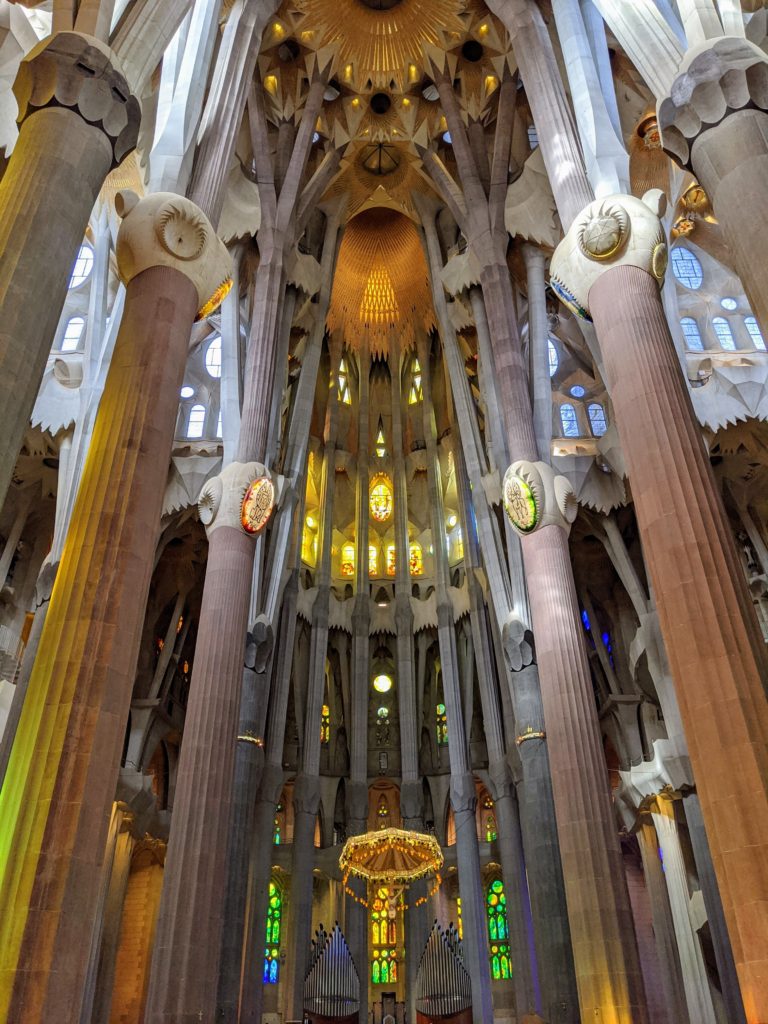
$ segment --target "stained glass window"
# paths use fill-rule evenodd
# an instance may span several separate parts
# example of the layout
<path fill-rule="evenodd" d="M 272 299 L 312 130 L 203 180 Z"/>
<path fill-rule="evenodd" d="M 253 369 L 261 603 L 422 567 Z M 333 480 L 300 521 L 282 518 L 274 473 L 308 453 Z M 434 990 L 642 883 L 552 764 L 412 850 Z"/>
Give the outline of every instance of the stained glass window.
<path fill-rule="evenodd" d="M 386 548 L 386 572 L 388 576 L 394 577 L 396 573 L 396 549 L 394 544 L 388 544 Z"/>
<path fill-rule="evenodd" d="M 507 916 L 506 909 L 506 898 L 502 881 L 496 878 L 488 888 L 486 898 L 486 907 L 490 945 L 491 971 L 494 980 L 510 979 L 512 971 L 509 953 Z"/>
<path fill-rule="evenodd" d="M 371 483 L 369 504 L 372 518 L 380 523 L 389 519 L 393 510 L 393 494 L 392 483 L 385 474 L 376 474 Z"/>
<path fill-rule="evenodd" d="M 74 316 L 67 323 L 61 344 L 61 352 L 72 352 L 78 349 L 85 325 L 84 317 Z"/>
<path fill-rule="evenodd" d="M 411 386 L 409 394 L 409 404 L 413 405 L 423 400 L 422 373 L 418 359 L 414 358 L 412 365 L 412 373 Z"/>
<path fill-rule="evenodd" d="M 207 371 L 212 378 L 220 378 L 222 371 L 222 342 L 220 336 L 216 336 L 209 344 L 205 356 L 205 364 Z"/>
<path fill-rule="evenodd" d="M 766 351 L 766 345 L 761 331 L 755 316 L 748 316 L 744 318 L 744 323 L 752 341 L 756 349 Z"/>
<path fill-rule="evenodd" d="M 371 905 L 371 938 L 372 942 L 371 979 L 373 984 L 389 984 L 397 982 L 397 915 L 390 913 L 390 892 L 386 886 L 376 889 L 376 895 Z"/>
<path fill-rule="evenodd" d="M 672 269 L 675 277 L 681 284 L 693 290 L 699 289 L 703 282 L 703 271 L 699 261 L 692 251 L 683 246 L 678 245 L 673 248 L 671 254 Z"/>
<path fill-rule="evenodd" d="M 388 674 L 382 673 L 375 676 L 373 680 L 373 688 L 379 693 L 386 693 L 390 691 L 392 687 L 392 679 Z"/>
<path fill-rule="evenodd" d="M 410 564 L 410 575 L 415 576 L 422 575 L 424 570 L 423 563 L 423 553 L 421 545 L 417 542 L 410 543 L 410 556 L 409 560 Z"/>
<path fill-rule="evenodd" d="M 341 577 L 353 577 L 355 568 L 355 548 L 353 544 L 349 543 L 343 545 L 341 551 Z"/>
<path fill-rule="evenodd" d="M 463 930 L 462 907 L 462 903 L 460 895 L 456 900 L 457 910 L 457 928 L 460 939 L 463 939 Z"/>
<path fill-rule="evenodd" d="M 494 842 L 497 838 L 497 828 L 493 800 L 488 794 L 483 800 L 483 821 L 484 837 L 487 842 Z"/>
<path fill-rule="evenodd" d="M 564 437 L 579 437 L 579 428 L 577 414 L 574 406 L 570 403 L 563 403 L 560 407 L 560 416 L 563 434 Z"/>
<path fill-rule="evenodd" d="M 559 364 L 559 357 L 557 347 L 551 339 L 548 342 L 548 360 L 550 377 L 554 376 L 557 371 Z"/>
<path fill-rule="evenodd" d="M 342 358 L 339 365 L 338 378 L 338 392 L 339 400 L 344 404 L 351 405 L 351 393 L 349 385 L 349 378 L 347 365 L 345 359 Z"/>
<path fill-rule="evenodd" d="M 383 458 L 387 455 L 386 442 L 383 427 L 383 423 L 380 417 L 376 440 L 376 453 L 378 458 Z"/>
<path fill-rule="evenodd" d="M 447 718 L 445 705 L 439 702 L 436 706 L 436 736 L 438 745 L 443 745 L 447 744 Z"/>
<path fill-rule="evenodd" d="M 692 351 L 703 351 L 704 348 L 699 328 L 696 320 L 691 317 L 683 317 L 680 322 L 687 348 Z"/>
<path fill-rule="evenodd" d="M 330 740 L 330 712 L 329 705 L 323 704 L 321 711 L 321 729 L 320 731 L 322 744 L 328 744 Z"/>
<path fill-rule="evenodd" d="M 736 347 L 731 328 L 727 320 L 722 317 L 714 317 L 712 323 L 719 342 L 722 349 L 729 351 L 735 351 Z"/>
<path fill-rule="evenodd" d="M 368 566 L 369 576 L 378 576 L 378 548 L 374 545 L 370 545 L 369 548 Z"/>
<path fill-rule="evenodd" d="M 281 934 L 282 912 L 282 892 L 274 883 L 270 881 L 265 943 L 265 956 L 263 974 L 263 983 L 268 984 L 274 984 L 278 982 L 279 970 L 279 947 Z"/>
<path fill-rule="evenodd" d="M 273 841 L 274 845 L 282 845 L 283 806 L 281 802 L 277 804 L 274 822 L 274 828 Z"/>
<path fill-rule="evenodd" d="M 595 437 L 601 437 L 606 433 L 607 427 L 605 412 L 602 405 L 598 403 L 593 403 L 588 406 L 588 413 L 592 432 Z"/>

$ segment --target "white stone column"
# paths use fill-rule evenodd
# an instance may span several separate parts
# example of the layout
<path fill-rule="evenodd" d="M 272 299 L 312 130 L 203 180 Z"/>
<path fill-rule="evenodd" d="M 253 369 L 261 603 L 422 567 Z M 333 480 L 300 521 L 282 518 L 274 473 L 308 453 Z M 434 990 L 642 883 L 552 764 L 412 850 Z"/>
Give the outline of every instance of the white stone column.
<path fill-rule="evenodd" d="M 692 1024 L 716 1024 L 716 1018 L 699 939 L 693 930 L 689 910 L 690 899 L 686 873 L 672 801 L 660 797 L 657 801 L 657 809 L 651 812 L 663 858 L 663 867 L 681 967 L 683 985 L 689 1014 Z"/>

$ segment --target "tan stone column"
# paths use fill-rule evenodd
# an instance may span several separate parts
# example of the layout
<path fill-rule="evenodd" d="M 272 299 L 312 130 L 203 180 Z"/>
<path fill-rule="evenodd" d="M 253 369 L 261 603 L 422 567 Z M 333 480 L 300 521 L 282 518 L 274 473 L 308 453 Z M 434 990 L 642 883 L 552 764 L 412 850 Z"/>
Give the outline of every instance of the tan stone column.
<path fill-rule="evenodd" d="M 0 801 L 0 1021 L 78 1021 L 101 882 L 101 872 L 160 521 L 161 505 L 190 333 L 196 313 L 226 277 L 227 253 L 196 206 L 183 198 L 161 193 L 140 202 L 129 192 L 118 197 L 118 209 L 125 217 L 117 242 L 118 266 L 127 288 L 125 309 L 27 694 Z"/>
<path fill-rule="evenodd" d="M 615 416 L 631 482 L 645 560 L 656 602 L 739 978 L 747 1021 L 768 1021 L 768 703 L 765 692 L 768 659 L 732 536 L 660 300 L 659 288 L 666 266 L 666 241 L 658 214 L 664 211 L 660 193 L 648 193 L 644 202 L 626 195 L 591 204 L 578 218 L 552 259 L 552 284 L 571 307 L 593 317 L 601 345 Z"/>
<path fill-rule="evenodd" d="M 765 229 L 768 218 L 768 56 L 758 47 L 744 38 L 722 37 L 690 50 L 668 96 L 659 103 L 658 116 L 664 149 L 683 167 L 693 171 L 706 191 L 722 227 L 738 273 L 754 311 L 764 330 L 768 330 L 768 234 Z"/>
<path fill-rule="evenodd" d="M 135 147 L 140 115 L 138 101 L 132 96 L 115 57 L 103 43 L 78 33 L 64 32 L 40 43 L 22 62 L 13 88 L 19 107 L 20 135 L 0 185 L 0 430 L 0 506 L 4 499 L 37 394 L 66 295 L 70 271 L 87 227 L 88 219 L 106 175 Z"/>

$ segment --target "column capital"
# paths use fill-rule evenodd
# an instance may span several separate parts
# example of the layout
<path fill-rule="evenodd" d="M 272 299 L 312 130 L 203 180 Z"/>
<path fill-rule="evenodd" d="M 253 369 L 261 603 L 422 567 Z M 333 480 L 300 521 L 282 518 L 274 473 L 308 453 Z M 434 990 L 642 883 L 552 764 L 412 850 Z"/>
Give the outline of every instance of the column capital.
<path fill-rule="evenodd" d="M 548 463 L 520 460 L 513 463 L 506 472 L 502 487 L 502 495 L 505 512 L 513 528 L 519 535 L 524 537 L 545 526 L 559 526 L 568 534 L 578 512 L 578 501 L 572 486 L 567 478 L 556 473 Z"/>
<path fill-rule="evenodd" d="M 664 151 L 684 168 L 691 169 L 691 151 L 696 140 L 700 135 L 719 124 L 731 114 L 747 108 L 768 111 L 768 56 L 757 46 L 745 38 L 727 36 L 708 40 L 687 53 L 668 95 L 658 102 L 658 119 Z"/>
<path fill-rule="evenodd" d="M 471 773 L 467 772 L 457 775 L 451 775 L 450 788 L 450 794 L 451 806 L 455 814 L 464 811 L 474 812 L 477 804 L 477 792 L 474 778 Z"/>
<path fill-rule="evenodd" d="M 20 126 L 26 119 L 39 110 L 57 107 L 69 109 L 78 114 L 88 123 L 100 128 L 111 142 L 115 168 L 136 146 L 141 116 L 140 102 L 132 93 L 117 58 L 105 43 L 81 33 L 65 31 L 57 33 L 43 40 L 22 60 L 13 87 L 19 110 L 17 121 Z"/>
<path fill-rule="evenodd" d="M 263 464 L 255 462 L 242 463 L 233 461 L 225 467 L 219 475 L 205 482 L 198 498 L 198 513 L 209 538 L 216 529 L 223 526 L 238 529 L 247 534 L 254 535 L 264 529 L 272 515 L 280 487 L 281 477 L 277 481 L 277 488 L 270 473 Z"/>
<path fill-rule="evenodd" d="M 576 218 L 552 257 L 550 268 L 551 285 L 561 302 L 581 319 L 591 322 L 589 295 L 592 288 L 605 272 L 616 267 L 633 266 L 642 269 L 654 278 L 661 288 L 668 264 L 668 244 L 661 219 L 666 207 L 666 198 L 661 190 L 655 189 L 646 193 L 642 199 L 627 195 L 615 195 L 593 201 Z"/>
<path fill-rule="evenodd" d="M 294 811 L 315 816 L 319 811 L 321 799 L 319 776 L 312 776 L 301 772 L 296 776 L 293 794 Z"/>
<path fill-rule="evenodd" d="M 158 192 L 141 199 L 131 190 L 122 190 L 116 194 L 116 210 L 122 220 L 116 243 L 116 255 L 120 279 L 126 286 L 143 271 L 158 267 L 174 269 L 189 279 L 198 292 L 198 321 L 214 312 L 232 287 L 231 258 L 205 214 L 191 201 L 177 194 Z"/>

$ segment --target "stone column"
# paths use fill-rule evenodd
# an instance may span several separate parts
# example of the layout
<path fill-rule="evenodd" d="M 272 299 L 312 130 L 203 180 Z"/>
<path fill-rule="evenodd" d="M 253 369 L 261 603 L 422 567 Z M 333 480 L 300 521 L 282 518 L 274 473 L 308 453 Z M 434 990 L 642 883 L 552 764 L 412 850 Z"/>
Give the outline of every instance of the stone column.
<path fill-rule="evenodd" d="M 700 1024 L 714 1024 L 716 1018 L 699 939 L 692 927 L 689 908 L 690 898 L 686 873 L 672 801 L 659 797 L 652 816 L 663 859 L 664 875 L 667 887 L 678 953 L 680 958 L 683 987 L 690 1020 Z"/>
<path fill-rule="evenodd" d="M 668 96 L 658 103 L 658 116 L 664 149 L 683 167 L 692 171 L 705 189 L 721 225 L 737 271 L 755 313 L 764 330 L 768 330 L 768 239 L 763 227 L 768 217 L 768 57 L 759 47 L 745 39 L 731 36 L 700 44 L 688 51 Z"/>
<path fill-rule="evenodd" d="M 549 328 L 546 304 L 546 259 L 541 249 L 526 242 L 522 249 L 527 273 L 528 303 L 528 346 L 534 426 L 539 459 L 549 461 L 551 454 L 552 426 L 552 386 L 549 365 Z"/>
<path fill-rule="evenodd" d="M 670 1024 L 690 1024 L 684 993 L 682 974 L 666 884 L 659 854 L 658 838 L 649 816 L 644 816 L 637 835 L 651 911 L 653 929 L 668 1017 Z"/>
<path fill-rule="evenodd" d="M 768 706 L 764 687 L 768 672 L 765 648 L 733 540 L 730 524 L 721 502 L 658 293 L 666 264 L 666 242 L 658 214 L 664 211 L 658 194 L 649 193 L 645 202 L 625 195 L 590 205 L 577 220 L 552 259 L 552 284 L 568 302 L 593 316 L 601 344 L 619 434 L 627 464 L 650 582 L 654 593 L 739 978 L 747 1021 L 768 1018 L 768 987 L 763 983 L 768 964 L 768 879 L 764 870 L 768 849 Z"/>
<path fill-rule="evenodd" d="M 20 135 L 0 184 L 0 289 L 0 403 L 3 443 L 0 452 L 0 506 L 4 501 L 25 430 L 32 411 L 66 295 L 70 273 L 92 209 L 107 173 L 135 147 L 141 113 L 115 58 L 107 46 L 92 37 L 65 31 L 43 41 L 23 59 L 13 87 L 19 109 Z"/>
<path fill-rule="evenodd" d="M 189 201 L 162 193 L 140 202 L 129 192 L 118 196 L 118 210 L 124 217 L 117 244 L 118 267 L 127 287 L 126 306 L 27 695 L 0 800 L 4 828 L 0 856 L 0 1017 L 13 1020 L 44 1019 L 78 1020 L 89 958 L 88 936 L 94 924 L 105 845 L 132 690 L 170 452 L 191 327 L 196 314 L 226 277 L 227 256 L 207 221 Z"/>

